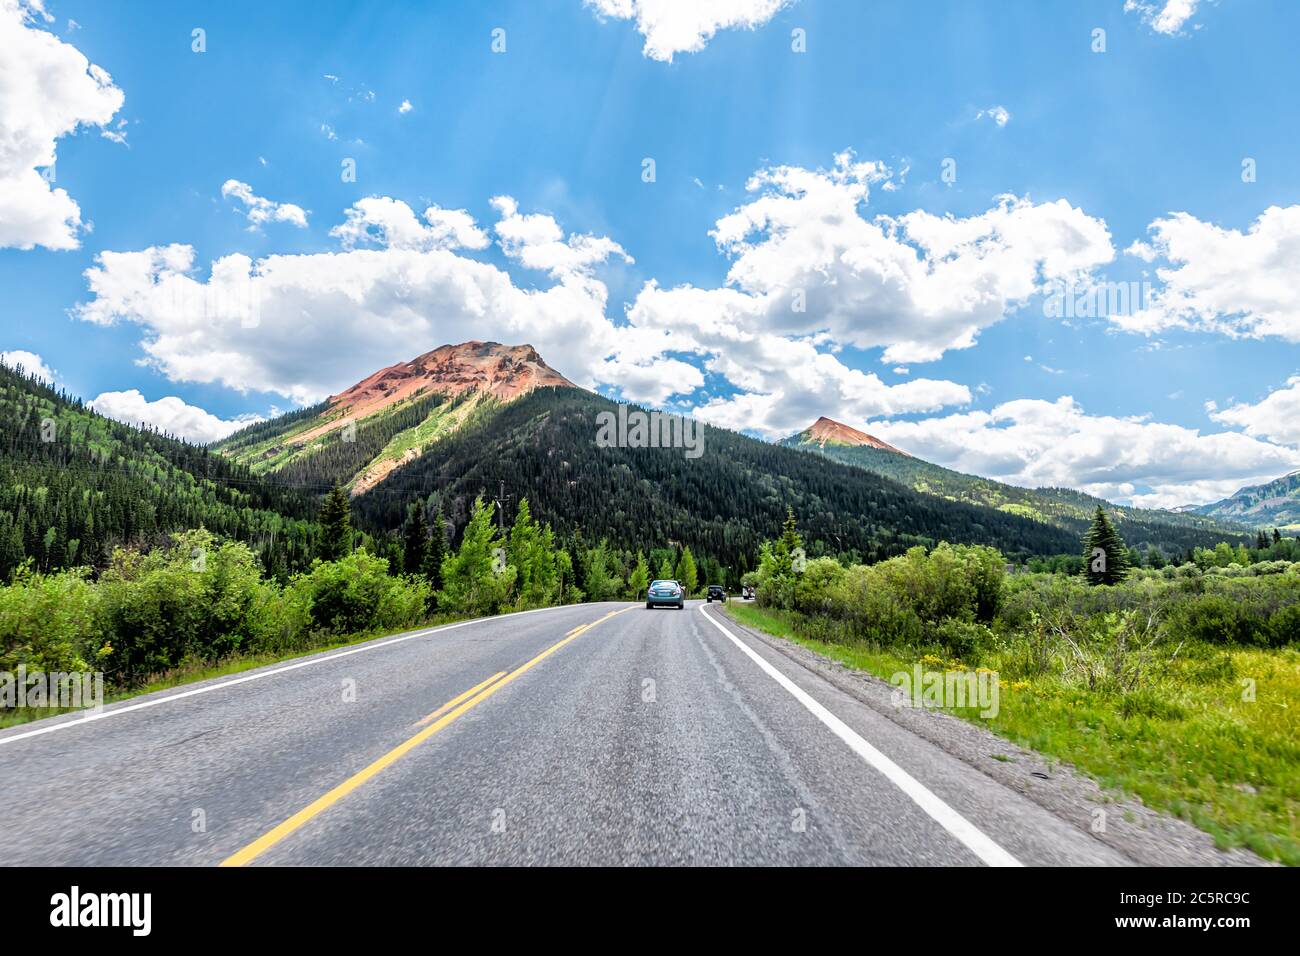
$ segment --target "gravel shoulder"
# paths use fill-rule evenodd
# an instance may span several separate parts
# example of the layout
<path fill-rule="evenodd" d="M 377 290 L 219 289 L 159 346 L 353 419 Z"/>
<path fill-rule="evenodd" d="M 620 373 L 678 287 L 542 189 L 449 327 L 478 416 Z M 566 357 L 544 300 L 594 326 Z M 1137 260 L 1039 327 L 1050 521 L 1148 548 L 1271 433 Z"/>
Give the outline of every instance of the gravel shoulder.
<path fill-rule="evenodd" d="M 743 624 L 728 613 L 728 625 L 761 642 L 897 724 L 938 747 L 1002 785 L 1022 795 L 1141 866 L 1188 867 L 1277 866 L 1245 849 L 1220 850 L 1210 835 L 1184 821 L 1156 811 L 1133 798 L 1102 790 L 1094 780 L 1067 764 L 1051 760 L 958 717 L 897 702 L 894 687 L 874 675 L 849 668 L 798 643 Z"/>

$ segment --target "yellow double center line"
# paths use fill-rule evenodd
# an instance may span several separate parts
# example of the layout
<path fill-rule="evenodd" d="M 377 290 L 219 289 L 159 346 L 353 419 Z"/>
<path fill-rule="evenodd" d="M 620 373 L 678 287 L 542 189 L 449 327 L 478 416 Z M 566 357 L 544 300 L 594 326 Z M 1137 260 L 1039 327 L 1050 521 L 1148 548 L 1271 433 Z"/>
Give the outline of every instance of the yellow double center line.
<path fill-rule="evenodd" d="M 612 612 L 597 620 L 574 628 L 562 639 L 511 672 L 500 672 L 457 696 L 420 721 L 417 726 L 433 721 L 429 725 L 265 834 L 222 861 L 221 867 L 241 866 L 250 862 L 300 828 L 312 819 L 374 777 L 426 740 L 579 636 L 604 621 L 631 608 L 624 608 Z"/>

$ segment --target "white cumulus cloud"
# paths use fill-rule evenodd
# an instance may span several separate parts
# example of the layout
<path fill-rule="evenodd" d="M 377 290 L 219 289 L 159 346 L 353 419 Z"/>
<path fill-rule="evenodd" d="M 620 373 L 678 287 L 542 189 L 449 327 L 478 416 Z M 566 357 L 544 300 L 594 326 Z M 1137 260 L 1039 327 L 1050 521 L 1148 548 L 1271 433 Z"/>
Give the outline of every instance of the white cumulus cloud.
<path fill-rule="evenodd" d="M 1157 285 L 1143 310 L 1110 316 L 1111 321 L 1129 331 L 1150 334 L 1178 328 L 1221 333 L 1232 337 L 1253 338 L 1277 337 L 1289 342 L 1300 341 L 1300 205 L 1267 208 L 1244 232 L 1204 222 L 1183 211 L 1150 224 L 1151 242 L 1135 242 L 1125 251 L 1156 266 Z"/>
<path fill-rule="evenodd" d="M 1221 410 L 1209 409 L 1210 418 L 1223 424 L 1241 427 L 1247 435 L 1292 445 L 1300 446 L 1300 375 L 1289 377 L 1284 386 L 1273 390 L 1263 399 L 1256 404 L 1239 403 Z"/>
<path fill-rule="evenodd" d="M 1149 507 L 1168 507 L 1219 500 L 1245 485 L 1263 482 L 1300 467 L 1300 451 L 1234 432 L 1203 434 L 1195 429 L 1133 417 L 1089 415 L 1072 397 L 1064 396 L 1056 400 L 1022 399 L 1003 403 L 988 411 L 974 411 L 915 421 L 879 421 L 868 430 L 893 444 L 934 463 L 1024 487 L 1061 486 L 1076 488 L 1104 498 Z"/>
<path fill-rule="evenodd" d="M 645 38 L 642 54 L 652 59 L 671 62 L 676 53 L 695 53 L 703 49 L 719 30 L 739 28 L 754 29 L 766 23 L 794 0 L 583 0 L 600 17 L 635 21 L 636 28 Z"/>
<path fill-rule="evenodd" d="M 422 224 L 407 203 L 387 197 L 369 197 L 358 201 L 345 212 L 345 222 L 333 228 L 329 235 L 339 239 L 345 249 L 352 249 L 358 246 L 373 245 L 394 249 L 482 249 L 491 243 L 488 235 L 478 227 L 472 216 L 464 210 L 447 210 L 432 204 L 424 211 Z"/>
<path fill-rule="evenodd" d="M 307 228 L 307 212 L 295 204 L 277 202 L 255 195 L 250 185 L 231 178 L 224 183 L 221 190 L 223 197 L 236 199 L 244 205 L 243 213 L 250 223 L 250 230 L 255 230 L 267 222 L 287 222 L 300 228 Z"/>
<path fill-rule="evenodd" d="M 216 259 L 205 276 L 196 269 L 194 248 L 181 244 L 124 252 L 104 251 L 86 275 L 92 297 L 75 310 L 76 317 L 95 324 L 133 323 L 141 327 L 145 361 L 174 381 L 217 383 L 242 391 L 270 391 L 306 404 L 343 389 L 376 370 L 439 345 L 473 338 L 534 345 L 547 360 L 580 384 L 592 385 L 603 358 L 612 352 L 617 330 L 606 316 L 606 286 L 588 274 L 566 270 L 549 287 L 521 289 L 504 269 L 461 255 L 458 247 L 481 248 L 489 241 L 466 212 L 429 207 L 422 223 L 405 203 L 381 197 L 356 203 L 335 232 L 341 251 L 301 255 L 271 255 L 256 261 L 237 253 Z"/>
<path fill-rule="evenodd" d="M 718 342 L 707 367 L 745 389 L 732 397 L 710 399 L 693 410 L 698 417 L 730 429 L 756 431 L 770 438 L 780 438 L 804 429 L 822 415 L 851 423 L 864 423 L 870 416 L 937 411 L 945 407 L 969 404 L 972 397 L 967 386 L 944 380 L 920 378 L 889 386 L 875 374 L 846 366 L 836 356 L 818 349 L 813 342 L 766 334 L 743 341 Z"/>
<path fill-rule="evenodd" d="M 0 352 L 0 363 L 11 369 L 21 368 L 26 374 L 33 375 L 50 384 L 54 384 L 57 375 L 44 361 L 40 355 L 26 350 L 10 350 Z"/>
<path fill-rule="evenodd" d="M 609 238 L 589 235 L 573 235 L 567 236 L 553 217 L 545 214 L 520 214 L 516 200 L 508 196 L 497 196 L 490 201 L 501 217 L 495 228 L 504 254 L 530 268 L 548 272 L 557 277 L 588 273 L 595 266 L 617 256 L 630 264 L 633 260 L 618 243 Z"/>
<path fill-rule="evenodd" d="M 1195 14 L 1200 0 L 1167 0 L 1152 2 L 1148 0 L 1125 0 L 1124 8 L 1125 12 L 1137 12 L 1154 32 L 1166 35 L 1174 35 L 1179 33 Z"/>
<path fill-rule="evenodd" d="M 693 328 L 701 337 L 731 337 L 736 328 L 796 337 L 824 334 L 834 344 L 884 350 L 880 361 L 890 364 L 931 362 L 953 349 L 970 349 L 982 329 L 997 323 L 1051 283 L 1081 280 L 1115 255 L 1106 224 L 1061 199 L 1043 203 L 1002 195 L 988 211 L 962 219 L 919 211 L 896 217 L 869 216 L 863 211 L 872 183 L 889 181 L 889 170 L 879 163 L 861 163 L 845 151 L 829 170 L 782 166 L 757 172 L 747 186 L 754 198 L 720 220 L 711 234 L 720 249 L 733 260 L 721 289 L 647 284 L 628 315 L 635 325 Z"/>
<path fill-rule="evenodd" d="M 178 397 L 169 396 L 149 402 L 139 390 L 104 392 L 88 403 L 90 408 L 102 415 L 133 426 L 151 426 L 170 435 L 205 444 L 217 441 L 245 426 L 263 420 L 261 416 L 253 415 L 241 416 L 232 420 L 224 420 L 199 407 L 188 404 Z"/>
<path fill-rule="evenodd" d="M 38 245 L 55 250 L 77 249 L 82 224 L 80 207 L 64 188 L 57 186 L 56 141 L 82 127 L 106 127 L 125 99 L 106 71 L 90 62 L 79 50 L 40 27 L 51 18 L 36 0 L 0 0 L 0 126 L 0 247 L 30 249 Z M 122 135 L 112 130 L 104 130 L 113 137 Z"/>

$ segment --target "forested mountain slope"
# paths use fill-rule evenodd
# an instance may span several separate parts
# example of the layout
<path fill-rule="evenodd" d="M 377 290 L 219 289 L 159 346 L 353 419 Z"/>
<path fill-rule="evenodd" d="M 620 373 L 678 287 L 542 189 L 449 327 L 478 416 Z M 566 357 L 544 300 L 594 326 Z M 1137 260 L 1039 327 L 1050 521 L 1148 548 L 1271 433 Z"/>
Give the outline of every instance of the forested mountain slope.
<path fill-rule="evenodd" d="M 606 537 L 615 548 L 643 548 L 666 544 L 689 545 L 695 553 L 712 555 L 725 563 L 753 561 L 760 541 L 777 535 L 788 506 L 795 510 L 811 552 L 854 552 L 868 561 L 900 553 L 910 546 L 944 540 L 993 544 L 1009 555 L 1050 554 L 1078 550 L 1078 537 L 1062 529 L 1017 515 L 923 495 L 878 476 L 734 433 L 703 426 L 703 454 L 690 460 L 681 448 L 598 447 L 598 414 L 619 406 L 595 394 L 572 388 L 541 388 L 466 423 L 393 473 L 376 491 L 356 497 L 353 506 L 367 525 L 390 529 L 402 522 L 406 501 L 437 490 L 452 521 L 461 526 L 469 503 L 477 494 L 496 495 L 503 480 L 512 501 L 528 496 L 535 516 L 566 532 L 580 527 L 588 541 Z"/>
<path fill-rule="evenodd" d="M 809 452 L 898 481 L 911 489 L 951 501 L 978 505 L 1048 523 L 1078 537 L 1084 533 L 1098 505 L 1106 509 L 1129 547 L 1158 547 L 1167 555 L 1183 554 L 1191 547 L 1211 547 L 1220 540 L 1247 544 L 1255 539 L 1243 527 L 1198 514 L 1124 507 L 1069 488 L 1024 488 L 981 477 L 960 473 L 899 451 L 853 429 L 823 420 L 806 430 L 781 441 L 784 446 Z M 857 440 L 853 435 L 861 435 L 872 441 Z"/>
<path fill-rule="evenodd" d="M 1240 522 L 1256 528 L 1300 531 L 1300 470 L 1261 485 L 1245 487 L 1221 501 L 1190 509 L 1191 513 L 1216 519 Z"/>
<path fill-rule="evenodd" d="M 0 581 L 28 558 L 40 571 L 76 565 L 104 566 L 114 545 L 146 542 L 164 533 L 199 527 L 252 544 L 259 551 L 268 570 L 275 572 L 301 567 L 308 561 L 314 533 L 315 500 L 311 495 L 257 478 L 247 468 L 199 446 L 109 420 L 45 383 L 0 364 L 0 419 L 7 425 L 0 434 Z"/>
<path fill-rule="evenodd" d="M 575 387 L 547 364 L 532 346 L 475 341 L 446 345 L 378 371 L 318 405 L 239 431 L 213 447 L 259 474 L 271 472 L 296 485 L 345 485 L 354 496 L 371 490 L 397 468 L 419 456 L 425 447 L 465 425 L 472 417 L 492 414 L 494 409 L 540 387 Z"/>

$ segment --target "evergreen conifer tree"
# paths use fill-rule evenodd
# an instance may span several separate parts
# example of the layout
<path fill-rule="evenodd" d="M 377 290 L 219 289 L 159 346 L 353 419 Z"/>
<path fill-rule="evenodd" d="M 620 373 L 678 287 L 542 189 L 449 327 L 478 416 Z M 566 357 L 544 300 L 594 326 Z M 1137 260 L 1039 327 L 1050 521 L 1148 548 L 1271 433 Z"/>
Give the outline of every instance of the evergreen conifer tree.
<path fill-rule="evenodd" d="M 335 485 L 328 494 L 321 506 L 318 519 L 321 529 L 318 556 L 327 561 L 334 561 L 352 553 L 351 507 L 348 497 L 340 486 Z"/>
<path fill-rule="evenodd" d="M 1084 573 L 1089 583 L 1094 585 L 1118 583 L 1124 579 L 1130 566 L 1128 550 L 1103 509 L 1098 505 L 1091 526 L 1084 539 Z"/>
<path fill-rule="evenodd" d="M 423 501 L 418 501 L 409 506 L 403 537 L 403 559 L 402 572 L 413 575 L 422 573 L 427 562 L 429 546 L 429 538 Z"/>

